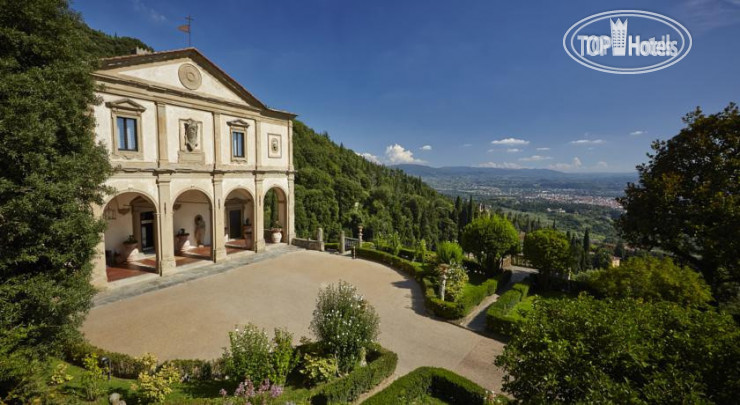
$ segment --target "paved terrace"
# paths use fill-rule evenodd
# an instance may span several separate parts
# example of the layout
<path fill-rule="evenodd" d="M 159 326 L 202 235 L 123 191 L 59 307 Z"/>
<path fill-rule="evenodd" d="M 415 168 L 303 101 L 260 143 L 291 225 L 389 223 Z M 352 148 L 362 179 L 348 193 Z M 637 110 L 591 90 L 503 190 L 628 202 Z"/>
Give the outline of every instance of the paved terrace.
<path fill-rule="evenodd" d="M 425 310 L 422 291 L 414 280 L 384 265 L 359 259 L 286 247 L 269 253 L 260 260 L 251 259 L 249 264 L 216 265 L 184 271 L 177 277 L 126 287 L 99 295 L 83 327 L 83 331 L 92 343 L 101 347 L 138 356 L 145 352 L 155 353 L 160 359 L 183 358 L 198 358 L 207 359 L 219 357 L 228 342 L 227 332 L 236 326 L 251 322 L 270 331 L 276 327 L 285 327 L 296 336 L 310 336 L 309 327 L 318 291 L 322 287 L 341 279 L 354 284 L 376 309 L 381 319 L 380 343 L 400 355 L 395 377 L 402 375 L 420 366 L 444 367 L 467 377 L 485 387 L 500 392 L 502 372 L 492 364 L 494 359 L 503 349 L 502 343 L 458 326 L 428 317 Z"/>

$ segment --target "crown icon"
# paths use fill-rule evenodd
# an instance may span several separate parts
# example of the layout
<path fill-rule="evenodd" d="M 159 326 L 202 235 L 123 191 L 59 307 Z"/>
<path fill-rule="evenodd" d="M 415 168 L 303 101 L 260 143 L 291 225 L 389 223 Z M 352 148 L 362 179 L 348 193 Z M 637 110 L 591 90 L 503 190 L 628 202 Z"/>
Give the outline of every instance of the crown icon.
<path fill-rule="evenodd" d="M 626 18 L 623 22 L 617 19 L 616 23 L 610 19 L 611 35 L 612 56 L 624 56 L 626 49 L 627 28 L 628 22 Z"/>

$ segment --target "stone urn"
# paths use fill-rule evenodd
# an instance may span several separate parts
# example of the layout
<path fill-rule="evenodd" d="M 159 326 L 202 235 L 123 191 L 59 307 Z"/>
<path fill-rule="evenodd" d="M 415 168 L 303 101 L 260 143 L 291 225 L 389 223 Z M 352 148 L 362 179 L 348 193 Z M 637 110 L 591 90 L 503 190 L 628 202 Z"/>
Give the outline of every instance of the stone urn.
<path fill-rule="evenodd" d="M 282 238 L 282 229 L 280 228 L 273 228 L 271 231 L 271 235 L 272 243 L 277 243 L 281 242 Z"/>
<path fill-rule="evenodd" d="M 128 239 L 123 242 L 123 248 L 119 260 L 122 262 L 127 262 L 134 261 L 138 256 L 138 241 L 133 238 L 133 235 L 130 235 Z"/>
<path fill-rule="evenodd" d="M 188 241 L 189 237 L 189 233 L 184 232 L 184 229 L 181 229 L 176 235 L 175 252 L 179 254 L 180 253 L 182 252 L 183 248 Z"/>

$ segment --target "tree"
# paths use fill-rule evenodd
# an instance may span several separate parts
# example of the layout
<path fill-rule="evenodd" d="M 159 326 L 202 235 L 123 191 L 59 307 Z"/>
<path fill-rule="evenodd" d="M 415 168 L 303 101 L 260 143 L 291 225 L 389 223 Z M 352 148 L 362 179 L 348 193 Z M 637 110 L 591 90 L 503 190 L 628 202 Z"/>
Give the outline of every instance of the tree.
<path fill-rule="evenodd" d="M 712 403 L 727 404 L 736 403 L 740 389 L 740 330 L 730 317 L 714 312 L 683 308 L 671 303 L 645 303 L 634 300 L 597 300 L 584 294 L 575 299 L 538 300 L 523 322 L 520 333 L 513 337 L 494 362 L 505 370 L 503 389 L 524 403 Z"/>
<path fill-rule="evenodd" d="M 93 255 L 105 223 L 94 218 L 92 204 L 102 204 L 103 182 L 111 171 L 105 148 L 94 143 L 94 118 L 88 113 L 90 105 L 96 102 L 91 74 L 97 60 L 85 50 L 93 47 L 86 37 L 79 17 L 68 9 L 67 2 L 58 0 L 31 0 L 22 2 L 0 2 L 0 120 L 0 232 L 3 236 L 0 252 L 0 397 L 23 397 L 24 386 L 38 364 L 75 336 L 89 306 L 94 290 L 90 283 Z"/>
<path fill-rule="evenodd" d="M 673 254 L 678 260 L 700 270 L 712 287 L 720 303 L 740 302 L 740 185 L 740 116 L 736 104 L 731 104 L 721 112 L 707 116 L 698 108 L 684 118 L 686 127 L 670 140 L 653 142 L 649 163 L 638 166 L 639 184 L 630 183 L 619 201 L 626 210 L 617 223 L 620 232 L 631 245 L 649 249 L 657 247 Z"/>
<path fill-rule="evenodd" d="M 512 224 L 504 218 L 496 215 L 491 216 L 483 216 L 476 219 L 464 227 L 462 238 L 462 246 L 465 251 L 474 255 L 480 264 L 489 271 L 493 271 L 499 269 L 501 260 L 505 254 L 515 254 L 519 247 L 518 233 Z"/>
<path fill-rule="evenodd" d="M 582 270 L 586 270 L 590 268 L 590 262 L 589 258 L 591 242 L 590 244 L 590 230 L 586 229 L 584 233 L 583 242 L 583 253 L 582 257 L 581 266 Z"/>
<path fill-rule="evenodd" d="M 712 300 L 709 288 L 699 273 L 685 266 L 678 266 L 669 258 L 661 259 L 649 256 L 634 257 L 622 262 L 620 266 L 604 270 L 598 270 L 587 273 L 584 280 L 594 291 L 603 296 L 614 298 L 638 298 L 648 301 L 668 301 L 687 306 L 704 307 Z"/>
<path fill-rule="evenodd" d="M 463 260 L 463 251 L 460 245 L 454 242 L 441 242 L 438 246 L 436 251 L 437 255 L 437 261 L 442 264 L 451 264 L 456 263 L 461 265 Z"/>
<path fill-rule="evenodd" d="M 555 276 L 562 276 L 566 275 L 570 267 L 571 258 L 570 247 L 570 242 L 564 233 L 553 229 L 541 229 L 526 235 L 524 241 L 524 254 L 526 258 L 539 272 L 546 285 L 550 277 Z"/>

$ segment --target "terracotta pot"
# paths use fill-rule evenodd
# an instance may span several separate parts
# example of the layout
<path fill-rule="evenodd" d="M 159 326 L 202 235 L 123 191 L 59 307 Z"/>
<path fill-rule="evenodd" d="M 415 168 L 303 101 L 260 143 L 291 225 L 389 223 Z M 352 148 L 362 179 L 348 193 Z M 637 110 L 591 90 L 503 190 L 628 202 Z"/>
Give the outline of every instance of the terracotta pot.
<path fill-rule="evenodd" d="M 179 235 L 176 235 L 176 239 L 175 252 L 177 253 L 181 253 L 184 246 L 187 242 L 189 237 L 189 234 L 183 234 Z"/>
<path fill-rule="evenodd" d="M 121 254 L 121 258 L 123 262 L 127 262 L 134 261 L 138 256 L 138 242 L 129 243 L 125 242 L 123 244 L 124 248 Z"/>

